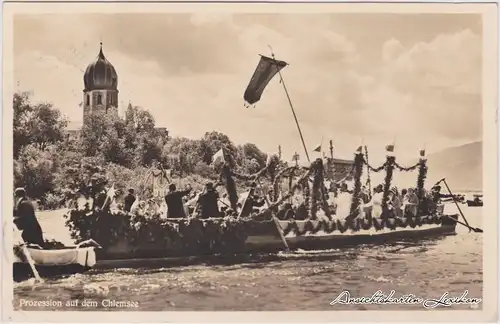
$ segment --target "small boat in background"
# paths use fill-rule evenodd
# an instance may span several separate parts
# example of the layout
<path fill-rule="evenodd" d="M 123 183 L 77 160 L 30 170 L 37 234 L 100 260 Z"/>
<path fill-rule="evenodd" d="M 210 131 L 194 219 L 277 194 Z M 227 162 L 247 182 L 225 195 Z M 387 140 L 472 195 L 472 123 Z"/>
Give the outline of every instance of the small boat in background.
<path fill-rule="evenodd" d="M 482 207 L 483 205 L 483 201 L 482 199 L 483 195 L 481 194 L 474 194 L 472 200 L 467 200 L 467 205 L 470 207 Z"/>

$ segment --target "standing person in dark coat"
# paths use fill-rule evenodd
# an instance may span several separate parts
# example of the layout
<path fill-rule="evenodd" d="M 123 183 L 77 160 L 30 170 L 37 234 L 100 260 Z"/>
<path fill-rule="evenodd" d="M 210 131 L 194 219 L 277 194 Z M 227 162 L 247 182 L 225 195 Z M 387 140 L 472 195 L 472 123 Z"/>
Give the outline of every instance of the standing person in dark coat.
<path fill-rule="evenodd" d="M 247 197 L 242 207 L 241 214 L 240 212 L 240 217 L 246 217 L 250 215 L 255 207 L 261 207 L 265 205 L 265 201 L 264 199 L 259 197 L 255 194 L 256 185 L 257 184 L 253 183 Z"/>
<path fill-rule="evenodd" d="M 35 214 L 35 210 L 33 204 L 27 199 L 25 190 L 22 188 L 17 188 L 15 191 L 15 199 L 14 222 L 18 228 L 18 229 L 22 231 L 22 237 L 25 243 L 29 243 L 36 244 L 42 247 L 44 246 L 44 240 L 42 230 L 37 219 Z"/>
<path fill-rule="evenodd" d="M 165 197 L 165 201 L 167 205 L 167 218 L 182 218 L 186 217 L 183 202 L 183 197 L 187 195 L 191 192 L 192 188 L 188 185 L 186 190 L 182 191 L 177 191 L 175 184 L 169 184 L 169 191 Z"/>
<path fill-rule="evenodd" d="M 218 203 L 219 196 L 212 183 L 208 182 L 206 185 L 204 193 L 201 194 L 198 200 L 198 203 L 200 207 L 200 218 L 205 219 L 212 217 L 219 217 L 220 213 Z"/>
<path fill-rule="evenodd" d="M 128 190 L 130 191 L 129 192 L 124 199 L 124 210 L 128 212 L 130 212 L 132 206 L 136 200 L 136 196 L 134 194 L 135 192 L 133 188 L 132 188 Z"/>

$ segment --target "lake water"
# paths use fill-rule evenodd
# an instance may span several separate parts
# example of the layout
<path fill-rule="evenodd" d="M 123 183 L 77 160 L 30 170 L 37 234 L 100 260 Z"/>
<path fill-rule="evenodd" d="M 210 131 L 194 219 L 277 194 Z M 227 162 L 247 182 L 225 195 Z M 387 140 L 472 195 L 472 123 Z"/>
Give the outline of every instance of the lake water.
<path fill-rule="evenodd" d="M 271 262 L 250 262 L 242 264 L 210 266 L 204 265 L 158 269 L 119 269 L 103 272 L 94 271 L 60 279 L 48 280 L 43 284 L 35 284 L 31 281 L 14 284 L 14 309 L 33 310 L 87 310 L 148 311 L 177 310 L 181 311 L 198 310 L 210 311 L 217 310 L 233 311 L 250 310 L 351 310 L 374 309 L 423 310 L 422 305 L 329 305 L 342 291 L 348 290 L 352 297 L 372 296 L 379 289 L 386 294 L 395 289 L 395 298 L 409 293 L 421 298 L 440 298 L 444 292 L 449 292 L 451 296 L 458 297 L 468 290 L 468 297 L 482 298 L 482 234 L 470 232 L 457 223 L 457 235 L 437 240 L 422 241 L 418 245 L 405 243 L 374 247 L 365 246 L 353 249 L 281 253 Z M 61 217 L 62 211 L 40 213 L 39 217 L 47 238 L 55 238 L 66 243 L 70 240 Z M 20 307 L 21 301 L 36 300 L 60 301 L 79 300 L 79 307 L 56 305 L 52 307 Z M 460 205 L 472 227 L 481 227 L 481 208 L 470 208 Z M 130 307 L 110 307 L 110 302 L 105 300 L 128 302 Z M 470 305 L 458 305 L 446 309 L 470 309 Z M 446 205 L 446 212 L 456 212 L 454 205 Z M 80 306 L 85 299 L 88 307 Z"/>

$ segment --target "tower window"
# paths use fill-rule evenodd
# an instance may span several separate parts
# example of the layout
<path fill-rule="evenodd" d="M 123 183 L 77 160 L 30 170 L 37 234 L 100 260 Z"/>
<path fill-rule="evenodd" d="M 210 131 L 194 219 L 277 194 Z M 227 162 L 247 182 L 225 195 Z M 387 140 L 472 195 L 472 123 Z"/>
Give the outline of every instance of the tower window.
<path fill-rule="evenodd" d="M 117 84 L 117 78 L 116 77 L 112 77 L 112 87 L 115 88 L 116 88 Z"/>
<path fill-rule="evenodd" d="M 86 105 L 90 105 L 90 97 L 88 93 L 86 96 Z"/>
<path fill-rule="evenodd" d="M 97 96 L 97 104 L 100 105 L 102 104 L 102 95 L 99 93 Z"/>

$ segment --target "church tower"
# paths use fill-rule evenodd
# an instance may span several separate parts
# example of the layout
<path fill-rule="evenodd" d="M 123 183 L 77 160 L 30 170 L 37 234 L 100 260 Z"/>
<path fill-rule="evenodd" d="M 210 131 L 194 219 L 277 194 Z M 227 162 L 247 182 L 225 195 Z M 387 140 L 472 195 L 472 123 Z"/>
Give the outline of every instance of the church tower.
<path fill-rule="evenodd" d="M 83 106 L 84 110 L 83 123 L 86 124 L 90 116 L 95 113 L 103 113 L 118 116 L 118 93 L 117 84 L 118 80 L 116 71 L 112 64 L 104 56 L 102 48 L 102 43 L 100 43 L 100 50 L 96 60 L 88 65 L 84 74 Z"/>

